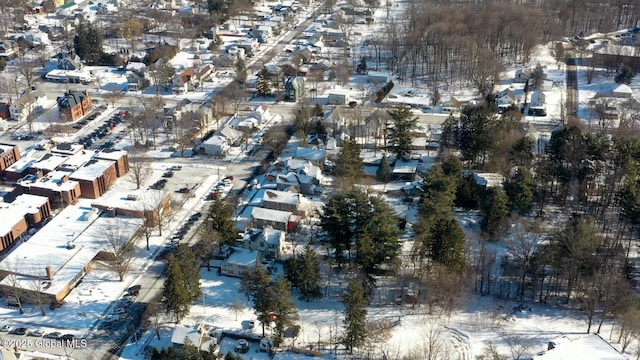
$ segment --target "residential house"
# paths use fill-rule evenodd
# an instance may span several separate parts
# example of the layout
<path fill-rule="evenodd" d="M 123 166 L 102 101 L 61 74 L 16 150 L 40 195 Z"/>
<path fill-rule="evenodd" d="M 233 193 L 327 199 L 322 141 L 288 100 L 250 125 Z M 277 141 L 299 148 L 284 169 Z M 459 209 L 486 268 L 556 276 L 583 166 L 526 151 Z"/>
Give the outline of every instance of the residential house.
<path fill-rule="evenodd" d="M 221 274 L 223 275 L 242 278 L 245 273 L 248 272 L 253 271 L 260 261 L 260 252 L 238 247 L 230 247 L 230 255 L 222 262 L 221 269 Z"/>
<path fill-rule="evenodd" d="M 521 68 L 517 70 L 516 69 L 514 80 L 515 83 L 525 83 L 530 79 L 531 75 L 531 69 L 527 68 Z"/>
<path fill-rule="evenodd" d="M 474 178 L 477 185 L 483 188 L 502 187 L 505 180 L 504 176 L 498 173 L 487 173 L 477 172 L 473 174 Z"/>
<path fill-rule="evenodd" d="M 32 113 L 41 113 L 48 102 L 46 94 L 41 90 L 37 89 L 26 93 L 16 100 L 12 102 L 9 106 L 10 113 L 12 118 L 18 121 L 25 121 Z"/>
<path fill-rule="evenodd" d="M 81 60 L 79 56 L 75 54 L 65 54 L 58 59 L 57 64 L 58 69 L 67 70 L 80 70 L 83 66 Z"/>
<path fill-rule="evenodd" d="M 304 77 L 300 76 L 290 76 L 285 79 L 285 100 L 290 101 L 296 102 L 301 99 L 304 94 L 304 88 L 305 82 Z"/>
<path fill-rule="evenodd" d="M 547 347 L 547 351 L 537 353 L 532 359 L 537 360 L 561 360 L 568 359 L 599 360 L 603 359 L 612 360 L 623 360 L 627 358 L 608 342 L 598 334 L 595 333 L 591 334 L 579 334 L 569 335 L 549 341 Z"/>
<path fill-rule="evenodd" d="M 50 40 L 48 35 L 38 30 L 34 30 L 36 31 L 29 31 L 25 32 L 22 36 L 23 36 L 25 40 L 34 46 L 46 46 L 51 44 L 51 40 Z"/>
<path fill-rule="evenodd" d="M 21 154 L 17 145 L 0 143 L 0 175 L 4 175 L 4 171 L 19 160 L 21 158 Z"/>
<path fill-rule="evenodd" d="M 183 326 L 176 326 L 173 330 L 171 337 L 171 343 L 172 347 L 181 349 L 187 341 L 201 352 L 208 352 L 211 345 L 215 345 L 214 349 L 216 356 L 219 351 L 219 347 L 217 345 L 217 339 L 214 333 L 210 331 L 204 324 L 201 324 L 195 328 Z"/>
<path fill-rule="evenodd" d="M 225 126 L 219 131 L 219 135 L 227 139 L 227 143 L 232 146 L 236 145 L 234 144 L 239 144 L 242 139 L 243 133 L 237 130 L 236 130 L 229 126 Z"/>
<path fill-rule="evenodd" d="M 272 116 L 270 113 L 267 105 L 257 105 L 254 109 L 248 116 L 255 118 L 258 120 L 259 124 L 263 124 L 271 120 Z"/>
<path fill-rule="evenodd" d="M 300 209 L 301 198 L 301 194 L 292 192 L 284 191 L 270 190 L 266 190 L 263 199 L 263 208 L 283 211 L 290 212 L 294 214 L 298 214 Z"/>
<path fill-rule="evenodd" d="M 218 135 L 212 135 L 209 139 L 205 140 L 201 145 L 200 143 L 199 149 L 203 151 L 206 155 L 225 155 L 230 147 L 228 140 L 226 137 Z"/>
<path fill-rule="evenodd" d="M 179 93 L 185 93 L 195 89 L 196 85 L 193 80 L 195 80 L 196 73 L 193 68 L 188 68 L 175 76 L 172 80 L 172 84 L 176 87 L 176 91 Z"/>
<path fill-rule="evenodd" d="M 308 160 L 313 164 L 317 166 L 322 166 L 327 158 L 327 151 L 322 149 L 318 149 L 301 147 L 296 147 L 295 159 Z"/>
<path fill-rule="evenodd" d="M 542 116 L 546 116 L 545 97 L 544 93 L 539 90 L 535 90 L 531 95 L 528 113 L 529 115 Z"/>
<path fill-rule="evenodd" d="M 439 102 L 438 106 L 440 107 L 441 112 L 446 113 L 452 113 L 459 112 L 464 104 L 459 100 L 454 97 L 455 96 L 451 96 L 443 99 Z"/>
<path fill-rule="evenodd" d="M 87 90 L 81 91 L 74 91 L 70 90 L 62 96 L 57 98 L 57 102 L 60 115 L 62 121 L 75 121 L 89 113 L 92 108 L 92 101 Z"/>
<path fill-rule="evenodd" d="M 144 89 L 145 85 L 145 78 L 142 76 L 134 72 L 126 72 L 125 76 L 127 80 L 127 91 L 136 91 Z"/>
<path fill-rule="evenodd" d="M 343 105 L 348 104 L 351 100 L 351 94 L 350 90 L 346 89 L 333 89 L 329 91 L 327 96 L 328 104 L 331 105 Z"/>
<path fill-rule="evenodd" d="M 253 207 L 251 211 L 251 219 L 253 222 L 253 227 L 260 228 L 270 226 L 275 229 L 285 231 L 289 230 L 290 224 L 291 212 L 268 209 L 257 207 Z"/>
<path fill-rule="evenodd" d="M 260 251 L 262 256 L 269 259 L 279 259 L 283 253 L 285 248 L 285 232 L 280 230 L 276 230 L 269 226 L 262 229 L 256 236 L 246 236 L 243 243 L 243 247 L 255 251 Z"/>
<path fill-rule="evenodd" d="M 414 159 L 408 159 L 410 160 L 402 159 L 397 159 L 394 165 L 392 172 L 393 175 L 398 178 L 407 181 L 414 181 L 419 161 Z"/>
<path fill-rule="evenodd" d="M 499 113 L 506 111 L 514 105 L 516 105 L 517 97 L 514 92 L 510 89 L 506 89 L 501 91 L 496 95 L 495 99 L 495 103 Z"/>

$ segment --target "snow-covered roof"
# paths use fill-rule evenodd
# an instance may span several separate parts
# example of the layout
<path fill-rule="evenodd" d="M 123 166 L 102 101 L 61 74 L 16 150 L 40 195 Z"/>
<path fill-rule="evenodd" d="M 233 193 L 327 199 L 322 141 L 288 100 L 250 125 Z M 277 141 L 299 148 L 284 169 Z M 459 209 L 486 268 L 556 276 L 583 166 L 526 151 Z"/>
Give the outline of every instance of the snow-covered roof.
<path fill-rule="evenodd" d="M 258 219 L 277 222 L 282 223 L 288 223 L 290 217 L 292 213 L 291 212 L 262 208 L 258 207 L 254 207 L 251 212 L 252 219 Z"/>
<path fill-rule="evenodd" d="M 115 161 L 119 159 L 128 154 L 128 152 L 124 150 L 119 150 L 108 148 L 102 150 L 95 155 L 95 158 L 100 159 L 107 160 L 111 160 Z"/>
<path fill-rule="evenodd" d="M 80 279 L 79 274 L 83 273 L 87 264 L 101 251 L 109 251 L 108 234 L 128 239 L 136 232 L 140 225 L 138 219 L 117 217 L 117 218 L 99 217 L 99 211 L 93 208 L 70 205 L 56 216 L 27 242 L 21 244 L 3 260 L 8 264 L 14 264 L 18 269 L 8 269 L 28 276 L 19 277 L 18 281 L 21 288 L 29 289 L 34 277 L 46 278 L 46 268 L 50 267 L 53 274 L 50 286 L 42 289 L 45 293 L 54 295 L 59 293 L 67 284 Z M 9 279 L 5 278 L 0 284 L 7 285 Z"/>
<path fill-rule="evenodd" d="M 27 158 L 23 157 L 7 168 L 4 170 L 9 172 L 18 173 L 22 173 L 26 171 L 36 160 L 37 159 Z"/>
<path fill-rule="evenodd" d="M 57 191 L 70 191 L 76 188 L 79 182 L 68 179 L 69 173 L 64 171 L 51 171 L 41 178 L 38 178 L 34 175 L 28 175 L 18 181 L 21 186 L 29 188 L 33 187 L 36 188 L 47 189 Z"/>
<path fill-rule="evenodd" d="M 626 358 L 607 342 L 597 334 L 585 334 L 581 335 L 573 336 L 571 338 L 566 336 L 553 341 L 555 348 L 547 351 L 541 355 L 534 356 L 533 359 L 540 360 L 563 360 L 570 359 L 593 360 L 622 360 Z"/>
<path fill-rule="evenodd" d="M 614 95 L 615 93 L 622 94 L 632 94 L 633 91 L 632 90 L 628 85 L 624 84 L 620 84 L 620 85 L 616 87 L 613 91 Z"/>
<path fill-rule="evenodd" d="M 474 173 L 474 177 L 476 184 L 480 186 L 493 187 L 501 187 L 505 179 L 503 175 L 496 173 Z"/>
<path fill-rule="evenodd" d="M 56 145 L 52 150 L 51 148 L 51 153 L 59 154 L 64 155 L 73 155 L 78 153 L 83 150 L 84 150 L 84 146 L 80 144 L 61 143 Z"/>
<path fill-rule="evenodd" d="M 115 162 L 108 160 L 91 160 L 86 164 L 70 175 L 70 177 L 76 180 L 81 180 L 92 181 L 98 178 L 104 174 L 108 169 L 115 166 Z"/>
<path fill-rule="evenodd" d="M 214 135 L 205 141 L 204 144 L 210 145 L 214 145 L 221 146 L 227 143 L 227 138 L 218 135 Z"/>
<path fill-rule="evenodd" d="M 393 169 L 393 173 L 396 174 L 413 174 L 417 171 L 418 163 L 420 161 L 411 159 L 412 160 L 397 159 Z"/>
<path fill-rule="evenodd" d="M 285 234 L 283 231 L 274 229 L 270 226 L 266 226 L 262 231 L 260 235 L 260 236 L 267 244 L 279 246 L 281 242 L 282 239 L 284 239 Z"/>
<path fill-rule="evenodd" d="M 147 189 L 130 190 L 113 187 L 98 199 L 92 200 L 92 206 L 103 208 L 114 208 L 131 211 L 154 210 L 169 194 L 163 190 Z"/>
<path fill-rule="evenodd" d="M 301 147 L 296 147 L 296 153 L 295 158 L 313 161 L 324 161 L 326 158 L 326 150 Z"/>
<path fill-rule="evenodd" d="M 69 157 L 65 156 L 62 156 L 54 154 L 50 154 L 48 153 L 31 165 L 32 168 L 44 170 L 53 171 L 57 167 L 67 161 Z"/>
<path fill-rule="evenodd" d="M 181 326 L 176 326 L 173 331 L 171 337 L 171 344 L 184 344 L 186 338 L 189 338 L 192 344 L 199 347 L 201 337 L 201 333 L 196 329 L 191 327 Z"/>
<path fill-rule="evenodd" d="M 299 204 L 300 200 L 300 194 L 291 192 L 274 190 L 266 190 L 263 199 L 273 202 L 291 204 Z"/>
<path fill-rule="evenodd" d="M 231 264 L 235 264 L 241 266 L 255 266 L 257 259 L 258 255 L 258 251 L 253 251 L 249 249 L 240 248 L 236 247 L 231 247 L 231 253 L 224 263 Z"/>

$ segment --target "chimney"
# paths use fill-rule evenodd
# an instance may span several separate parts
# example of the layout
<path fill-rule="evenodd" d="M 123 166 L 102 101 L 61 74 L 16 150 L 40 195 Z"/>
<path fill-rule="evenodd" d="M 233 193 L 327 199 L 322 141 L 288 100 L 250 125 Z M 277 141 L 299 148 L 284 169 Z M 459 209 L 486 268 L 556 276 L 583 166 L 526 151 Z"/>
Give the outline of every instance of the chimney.
<path fill-rule="evenodd" d="M 69 179 L 68 175 L 63 175 L 61 179 L 61 183 L 66 183 Z"/>
<path fill-rule="evenodd" d="M 39 179 L 43 177 L 43 173 L 42 170 L 37 170 L 35 175 L 37 179 Z"/>
<path fill-rule="evenodd" d="M 45 268 L 46 272 L 46 276 L 48 280 L 53 280 L 53 272 L 50 265 Z"/>

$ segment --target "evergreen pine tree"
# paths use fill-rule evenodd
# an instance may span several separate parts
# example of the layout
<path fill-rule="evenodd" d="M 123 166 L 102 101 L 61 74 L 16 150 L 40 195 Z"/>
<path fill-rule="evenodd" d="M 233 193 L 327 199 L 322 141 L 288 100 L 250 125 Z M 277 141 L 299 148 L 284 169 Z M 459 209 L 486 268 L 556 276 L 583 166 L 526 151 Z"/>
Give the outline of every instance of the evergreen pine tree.
<path fill-rule="evenodd" d="M 625 65 L 622 65 L 614 79 L 614 81 L 618 84 L 630 84 L 632 79 L 635 75 L 633 69 Z"/>
<path fill-rule="evenodd" d="M 284 276 L 280 276 L 272 286 L 271 290 L 274 298 L 272 311 L 275 316 L 275 344 L 279 344 L 283 337 L 286 327 L 294 324 L 294 321 L 298 319 L 296 305 L 293 299 L 293 295 L 286 279 Z"/>
<path fill-rule="evenodd" d="M 232 217 L 232 208 L 219 196 L 215 196 L 213 202 L 210 204 L 208 216 L 205 220 L 207 223 L 209 228 L 219 233 L 221 244 L 232 245 L 236 240 L 238 232 Z"/>
<path fill-rule="evenodd" d="M 504 188 L 506 194 L 509 200 L 509 207 L 523 214 L 528 213 L 531 209 L 533 202 L 535 187 L 535 182 L 529 170 L 524 167 L 518 167 L 515 173 L 513 179 L 505 183 Z"/>
<path fill-rule="evenodd" d="M 319 271 L 319 261 L 316 253 L 312 248 L 307 245 L 303 250 L 302 254 L 298 255 L 297 264 L 297 280 L 295 283 L 300 293 L 300 299 L 307 302 L 320 297 L 321 296 L 319 282 L 320 282 Z"/>
<path fill-rule="evenodd" d="M 169 256 L 166 272 L 167 270 L 167 276 L 163 290 L 163 295 L 166 300 L 166 305 L 168 310 L 173 312 L 177 323 L 189 312 L 189 307 L 191 302 L 189 293 L 188 293 L 184 277 L 181 266 L 173 254 Z"/>
<path fill-rule="evenodd" d="M 349 283 L 346 294 L 343 301 L 345 308 L 343 312 L 345 316 L 344 322 L 345 330 L 343 342 L 349 353 L 353 353 L 353 349 L 364 344 L 367 336 L 367 327 L 366 320 L 367 312 L 365 308 L 366 301 L 364 289 L 360 283 L 355 281 Z"/>
<path fill-rule="evenodd" d="M 270 285 L 271 280 L 269 275 L 266 270 L 262 265 L 258 265 L 254 272 L 246 272 L 242 278 L 241 289 L 254 304 L 254 309 L 258 319 L 262 325 L 262 333 L 265 337 L 265 325 L 269 324 L 272 320 L 271 316 L 274 306 L 274 295 Z"/>
<path fill-rule="evenodd" d="M 175 254 L 171 254 L 168 259 L 166 284 L 163 290 L 163 294 L 167 301 L 167 309 L 173 312 L 176 318 L 176 322 L 179 322 L 183 317 L 189 313 L 191 303 L 197 300 L 202 294 L 199 283 L 200 277 L 199 265 L 196 256 L 190 248 L 184 244 L 180 244 Z"/>
<path fill-rule="evenodd" d="M 507 222 L 509 214 L 507 210 L 508 198 L 502 190 L 498 188 L 491 188 L 486 192 L 482 206 L 484 217 L 481 226 L 482 230 L 486 232 L 491 238 L 495 240 L 503 235 L 507 229 Z"/>
<path fill-rule="evenodd" d="M 412 142 L 412 137 L 411 132 L 415 126 L 417 121 L 417 117 L 413 116 L 409 108 L 403 105 L 399 107 L 389 111 L 389 115 L 393 121 L 395 126 L 393 131 L 392 138 L 394 150 L 397 159 L 400 159 L 408 157 L 410 153 Z"/>
<path fill-rule="evenodd" d="M 530 77 L 531 87 L 538 90 L 541 89 L 544 83 L 545 77 L 544 70 L 541 64 L 539 63 L 538 63 L 532 72 Z"/>
<path fill-rule="evenodd" d="M 387 183 L 392 180 L 392 175 L 390 166 L 387 160 L 386 155 L 383 155 L 380 164 L 376 173 L 376 179 L 381 182 L 386 183 Z"/>
<path fill-rule="evenodd" d="M 455 219 L 444 217 L 439 217 L 433 224 L 430 230 L 428 242 L 429 253 L 429 257 L 434 261 L 442 264 L 452 271 L 460 271 L 464 269 L 466 260 L 465 238 L 462 229 Z"/>
<path fill-rule="evenodd" d="M 180 359 L 183 360 L 201 360 L 199 348 L 195 346 L 189 337 L 185 337 L 183 345 L 179 350 L 181 354 Z"/>
<path fill-rule="evenodd" d="M 271 95 L 272 90 L 271 86 L 271 82 L 265 75 L 262 71 L 258 77 L 258 78 L 256 86 L 257 95 L 260 96 L 264 97 L 270 95 Z"/>
<path fill-rule="evenodd" d="M 355 139 L 350 139 L 344 142 L 341 154 L 340 155 L 336 162 L 336 175 L 340 176 L 345 179 L 348 183 L 353 184 L 360 180 L 364 174 L 362 158 L 360 156 L 360 148 Z"/>

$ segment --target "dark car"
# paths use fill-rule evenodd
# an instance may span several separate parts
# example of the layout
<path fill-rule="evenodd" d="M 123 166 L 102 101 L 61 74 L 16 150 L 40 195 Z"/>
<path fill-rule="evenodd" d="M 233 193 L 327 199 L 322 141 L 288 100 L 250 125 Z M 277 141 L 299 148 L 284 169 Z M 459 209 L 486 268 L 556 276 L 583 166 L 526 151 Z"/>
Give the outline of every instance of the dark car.
<path fill-rule="evenodd" d="M 22 328 L 17 328 L 10 332 L 10 334 L 19 335 L 25 335 L 29 332 L 27 328 L 21 327 Z"/>
<path fill-rule="evenodd" d="M 177 190 L 176 191 L 176 192 L 181 193 L 187 193 L 189 192 L 189 188 L 188 187 L 185 187 L 181 188 Z"/>
<path fill-rule="evenodd" d="M 59 338 L 63 335 L 59 332 L 51 332 L 53 333 L 49 333 L 44 336 L 45 338 L 56 339 L 61 339 Z"/>
<path fill-rule="evenodd" d="M 76 124 L 72 127 L 75 129 L 80 129 L 84 126 L 83 125 L 79 123 L 77 124 Z"/>
<path fill-rule="evenodd" d="M 174 173 L 170 171 L 165 172 L 162 176 L 162 177 L 166 178 L 170 178 L 173 177 Z"/>
<path fill-rule="evenodd" d="M 65 334 L 60 338 L 63 340 L 68 341 L 72 341 L 76 340 L 76 336 L 72 334 Z"/>
<path fill-rule="evenodd" d="M 139 292 L 141 289 L 141 285 L 135 285 L 130 287 L 125 291 L 128 293 Z"/>

